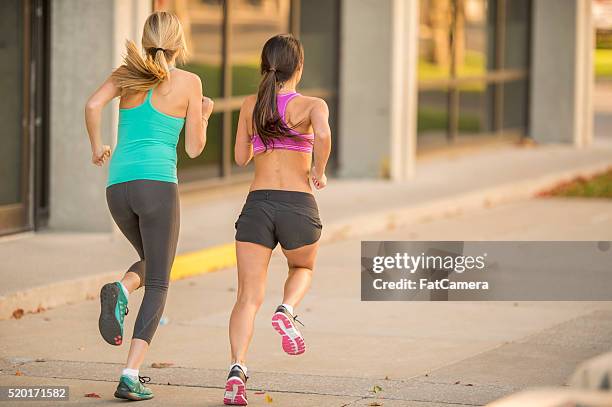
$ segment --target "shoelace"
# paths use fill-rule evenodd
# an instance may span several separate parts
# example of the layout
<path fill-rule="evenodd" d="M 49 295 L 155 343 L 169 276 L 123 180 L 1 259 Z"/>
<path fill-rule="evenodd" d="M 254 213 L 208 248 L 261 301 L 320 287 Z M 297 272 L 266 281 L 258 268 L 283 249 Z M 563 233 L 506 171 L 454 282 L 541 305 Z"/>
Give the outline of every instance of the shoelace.
<path fill-rule="evenodd" d="M 148 383 L 151 381 L 151 378 L 147 376 L 138 376 L 139 382 L 143 384 Z"/>
<path fill-rule="evenodd" d="M 299 319 L 298 321 L 298 317 L 296 314 L 294 317 L 293 315 L 293 319 L 296 323 L 297 322 L 302 326 L 304 327 L 305 326 Z"/>

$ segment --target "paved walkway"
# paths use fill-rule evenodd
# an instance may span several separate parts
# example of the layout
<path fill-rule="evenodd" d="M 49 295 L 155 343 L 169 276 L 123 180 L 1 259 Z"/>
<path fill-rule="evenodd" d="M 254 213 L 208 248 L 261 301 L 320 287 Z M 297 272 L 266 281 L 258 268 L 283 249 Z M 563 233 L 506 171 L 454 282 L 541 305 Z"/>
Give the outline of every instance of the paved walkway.
<path fill-rule="evenodd" d="M 477 153 L 423 160 L 418 164 L 416 178 L 403 184 L 376 180 L 332 180 L 328 188 L 316 193 L 325 227 L 323 239 L 336 240 L 399 227 L 424 219 L 446 216 L 456 212 L 528 197 L 542 188 L 577 175 L 588 175 L 612 166 L 612 142 L 603 141 L 590 148 L 576 149 L 566 146 L 551 146 L 522 148 L 509 146 L 486 149 Z M 33 310 L 95 296 L 100 283 L 121 273 L 135 258 L 133 250 L 121 235 L 48 232 L 0 238 L 0 277 L 4 283 L 0 287 L 0 319 L 9 317 L 16 308 Z M 182 199 L 182 218 L 179 253 L 173 274 L 199 273 L 233 265 L 232 246 L 235 220 L 246 195 L 246 185 L 238 187 L 187 194 Z M 204 256 L 188 257 L 185 253 L 201 252 Z"/>
<path fill-rule="evenodd" d="M 612 344 L 612 303 L 533 302 L 439 303 L 363 303 L 359 300 L 360 238 L 326 243 L 322 246 L 313 287 L 298 311 L 305 324 L 308 351 L 300 357 L 288 357 L 281 351 L 277 335 L 269 325 L 270 312 L 279 301 L 286 267 L 280 257 L 273 258 L 269 276 L 267 299 L 262 309 L 250 354 L 250 406 L 370 406 L 380 402 L 385 407 L 478 406 L 529 386 L 555 386 L 564 384 L 580 361 L 609 350 Z M 152 377 L 157 398 L 146 405 L 220 406 L 224 377 L 228 362 L 227 321 L 235 293 L 235 271 L 226 270 L 172 283 L 166 313 L 168 323 L 160 327 L 142 373 Z M 97 332 L 98 303 L 94 299 L 13 320 L 0 321 L 0 385 L 69 384 L 75 403 L 94 406 L 113 403 L 114 384 L 128 347 L 114 348 L 103 343 Z M 612 240 L 612 205 L 609 201 L 547 198 L 513 203 L 456 214 L 443 219 L 419 221 L 408 228 L 364 235 L 364 239 L 509 239 L 593 239 Z M 148 367 L 153 361 L 174 363 L 169 369 L 155 369 Z M 136 309 L 141 293 L 132 296 L 132 309 Z M 127 321 L 131 333 L 135 313 L 129 314 Z M 98 393 L 102 399 L 85 398 L 84 393 Z M 380 386 L 383 391 L 372 393 L 373 386 Z"/>

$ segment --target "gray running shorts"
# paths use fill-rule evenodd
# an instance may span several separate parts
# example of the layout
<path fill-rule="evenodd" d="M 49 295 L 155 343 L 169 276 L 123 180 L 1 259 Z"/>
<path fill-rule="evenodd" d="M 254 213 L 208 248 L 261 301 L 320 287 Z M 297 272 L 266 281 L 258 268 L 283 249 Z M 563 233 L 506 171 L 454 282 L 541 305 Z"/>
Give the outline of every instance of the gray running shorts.
<path fill-rule="evenodd" d="M 259 244 L 274 250 L 278 242 L 285 250 L 293 250 L 317 242 L 320 238 L 322 227 L 316 202 L 313 195 L 305 192 L 277 190 L 258 190 L 250 192 L 240 215 L 235 225 L 236 229 L 235 240 L 243 242 L 249 242 Z"/>

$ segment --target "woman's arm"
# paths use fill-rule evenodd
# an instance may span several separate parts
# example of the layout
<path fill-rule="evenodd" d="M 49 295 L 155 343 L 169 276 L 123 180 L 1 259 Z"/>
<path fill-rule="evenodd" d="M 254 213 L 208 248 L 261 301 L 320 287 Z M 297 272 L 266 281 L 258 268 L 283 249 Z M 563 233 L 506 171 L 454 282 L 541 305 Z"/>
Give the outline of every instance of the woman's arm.
<path fill-rule="evenodd" d="M 103 108 L 114 98 L 120 96 L 120 90 L 109 77 L 94 93 L 88 100 L 85 107 L 85 120 L 92 151 L 92 163 L 99 166 L 103 165 L 110 156 L 110 146 L 102 144 L 101 131 L 101 118 Z"/>
<path fill-rule="evenodd" d="M 248 133 L 249 123 L 254 102 L 254 96 L 249 96 L 244 101 L 241 107 L 237 128 L 235 146 L 235 163 L 240 166 L 245 166 L 249 163 L 253 156 L 253 147 L 251 137 Z"/>
<path fill-rule="evenodd" d="M 327 178 L 325 174 L 326 167 L 331 151 L 331 130 L 329 124 L 329 110 L 325 101 L 318 98 L 310 113 L 310 118 L 314 133 L 314 142 L 313 151 L 314 155 L 313 166 L 311 172 L 311 176 L 313 183 L 317 189 L 321 189 L 325 187 L 327 183 Z"/>
<path fill-rule="evenodd" d="M 214 104 L 212 100 L 202 95 L 202 86 L 200 78 L 196 75 L 193 75 L 192 80 L 193 82 L 189 88 L 188 105 L 186 116 L 185 129 L 185 150 L 190 158 L 194 158 L 200 155 L 204 148 L 206 143 L 206 133 L 208 125 L 208 120 L 212 112 Z"/>

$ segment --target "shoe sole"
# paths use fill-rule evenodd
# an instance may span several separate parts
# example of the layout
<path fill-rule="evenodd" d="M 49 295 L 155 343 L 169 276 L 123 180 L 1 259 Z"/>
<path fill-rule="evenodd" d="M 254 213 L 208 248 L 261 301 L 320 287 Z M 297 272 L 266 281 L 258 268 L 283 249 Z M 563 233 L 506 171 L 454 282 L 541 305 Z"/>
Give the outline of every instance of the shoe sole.
<path fill-rule="evenodd" d="M 153 398 L 153 395 L 147 396 L 139 396 L 138 394 L 130 392 L 125 393 L 121 393 L 117 391 L 113 394 L 115 398 L 128 400 L 137 401 L 148 400 Z"/>
<path fill-rule="evenodd" d="M 226 383 L 225 392 L 223 401 L 224 405 L 231 405 L 246 406 L 248 403 L 246 396 L 246 387 L 243 381 L 236 377 L 228 379 Z"/>
<path fill-rule="evenodd" d="M 116 284 L 108 283 L 102 287 L 100 294 L 100 302 L 101 308 L 99 320 L 99 330 L 104 340 L 111 345 L 118 346 L 122 344 L 122 339 L 121 327 L 115 316 L 115 308 L 116 308 L 119 295 L 119 288 Z"/>
<path fill-rule="evenodd" d="M 282 337 L 282 347 L 285 352 L 290 355 L 299 355 L 305 352 L 306 349 L 304 339 L 299 331 L 291 320 L 283 312 L 276 312 L 272 318 L 272 326 Z"/>

